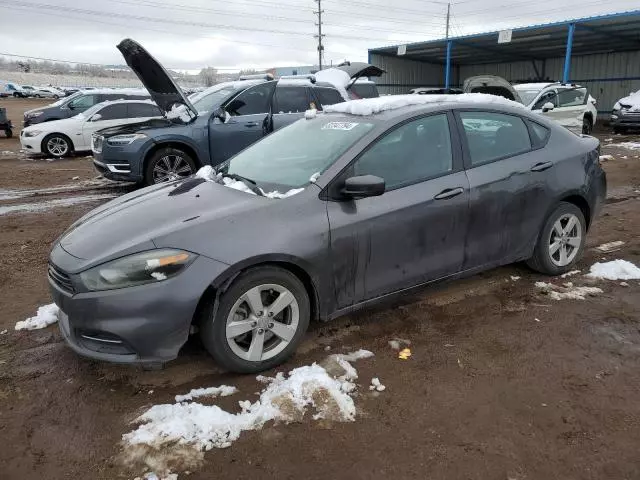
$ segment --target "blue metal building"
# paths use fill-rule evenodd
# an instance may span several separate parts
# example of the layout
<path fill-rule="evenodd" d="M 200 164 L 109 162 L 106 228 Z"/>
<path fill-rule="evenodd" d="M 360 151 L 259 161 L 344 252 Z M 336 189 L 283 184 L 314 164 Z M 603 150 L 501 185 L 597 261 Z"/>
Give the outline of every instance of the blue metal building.
<path fill-rule="evenodd" d="M 597 98 L 600 113 L 609 113 L 616 100 L 640 89 L 640 10 L 631 11 L 517 28 L 504 32 L 499 44 L 500 31 L 373 49 L 369 49 L 369 62 L 386 70 L 385 74 L 377 80 L 380 93 L 405 94 L 410 88 L 426 86 L 460 86 L 467 77 L 482 74 L 492 74 L 501 76 L 512 82 L 559 81 L 583 84 L 588 87 L 593 96 Z"/>

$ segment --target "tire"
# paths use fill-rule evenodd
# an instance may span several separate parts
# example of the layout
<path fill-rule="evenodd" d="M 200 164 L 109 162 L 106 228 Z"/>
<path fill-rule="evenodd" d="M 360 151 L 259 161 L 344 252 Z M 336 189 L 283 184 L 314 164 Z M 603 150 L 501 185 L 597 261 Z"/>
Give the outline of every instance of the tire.
<path fill-rule="evenodd" d="M 549 216 L 540 233 L 533 255 L 527 262 L 530 268 L 544 274 L 556 276 L 571 270 L 573 266 L 581 257 L 583 252 L 586 238 L 586 222 L 582 211 L 575 205 L 565 202 L 561 202 Z M 565 237 L 559 236 L 556 226 L 558 222 Z M 577 223 L 572 229 L 568 230 L 570 218 Z M 560 245 L 558 249 L 552 254 L 551 247 Z M 562 250 L 566 255 L 563 259 Z"/>
<path fill-rule="evenodd" d="M 55 133 L 47 136 L 43 139 L 41 147 L 42 152 L 53 157 L 58 158 L 64 157 L 70 155 L 73 151 L 73 146 L 69 138 L 61 134 Z"/>
<path fill-rule="evenodd" d="M 287 270 L 277 267 L 260 267 L 241 274 L 221 296 L 214 318 L 214 306 L 212 301 L 207 309 L 200 330 L 201 339 L 206 349 L 219 364 L 230 371 L 241 373 L 254 373 L 272 368 L 282 363 L 294 353 L 304 336 L 310 322 L 310 304 L 308 295 L 304 286 L 298 278 Z M 273 317 L 268 310 L 281 298 L 288 298 L 292 301 Z M 260 292 L 260 297 L 253 296 L 253 303 L 257 297 L 260 303 L 255 305 L 256 309 L 263 308 L 255 313 L 244 295 L 252 291 Z M 228 323 L 236 323 L 236 327 L 240 328 L 236 336 L 227 339 Z M 264 341 L 262 350 L 252 349 L 252 345 L 259 346 Z M 287 341 L 275 334 L 275 330 L 286 336 Z M 295 323 L 295 328 L 287 327 Z M 254 359 L 249 358 L 255 352 Z"/>
<path fill-rule="evenodd" d="M 593 130 L 593 124 L 591 119 L 587 117 L 584 117 L 583 120 L 582 133 L 586 135 L 591 135 L 591 134 Z"/>
<path fill-rule="evenodd" d="M 163 148 L 152 154 L 147 163 L 145 170 L 145 183 L 147 186 L 177 179 L 181 177 L 188 177 L 196 172 L 196 162 L 191 156 L 182 150 L 174 148 Z M 164 176 L 163 171 L 169 173 Z"/>
<path fill-rule="evenodd" d="M 6 131 L 5 132 L 6 138 L 12 138 L 13 134 L 12 129 L 8 128 L 4 130 Z"/>
<path fill-rule="evenodd" d="M 14 92 L 13 95 L 14 98 L 20 98 L 21 95 L 17 92 Z"/>

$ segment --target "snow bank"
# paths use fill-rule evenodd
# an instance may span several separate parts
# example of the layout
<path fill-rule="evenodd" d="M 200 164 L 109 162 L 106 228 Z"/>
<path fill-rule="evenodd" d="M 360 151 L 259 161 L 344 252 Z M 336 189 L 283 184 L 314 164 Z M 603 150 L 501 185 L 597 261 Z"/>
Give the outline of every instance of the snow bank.
<path fill-rule="evenodd" d="M 15 326 L 15 330 L 32 330 L 45 328 L 50 325 L 58 321 L 59 308 L 54 303 L 45 305 L 38 308 L 36 316 L 26 319 L 26 320 L 17 322 Z"/>
<path fill-rule="evenodd" d="M 527 109 L 521 104 L 498 96 L 478 93 L 469 93 L 471 94 L 449 95 L 394 95 L 372 98 L 356 100 L 330 105 L 324 107 L 324 112 L 329 113 L 345 113 L 355 115 L 365 116 L 375 114 L 384 111 L 397 109 L 413 105 L 422 105 L 446 102 L 491 104 L 503 105 Z"/>
<path fill-rule="evenodd" d="M 145 462 L 158 472 L 158 452 L 163 451 L 169 458 L 173 449 L 181 455 L 201 455 L 201 451 L 232 446 L 243 431 L 261 429 L 267 422 L 272 421 L 289 423 L 301 421 L 308 410 L 314 410 L 313 419 L 346 422 L 355 421 L 356 410 L 352 395 L 356 388 L 353 382 L 357 377 L 357 372 L 350 362 L 373 356 L 370 351 L 360 350 L 350 354 L 329 356 L 343 367 L 339 376 L 333 375 L 320 365 L 314 364 L 293 369 L 286 375 L 279 373 L 274 377 L 257 376 L 258 380 L 266 384 L 259 395 L 259 399 L 253 403 L 248 400 L 237 402 L 242 410 L 238 413 L 228 412 L 215 405 L 205 405 L 186 401 L 207 394 L 229 395 L 236 392 L 235 387 L 225 386 L 194 390 L 183 396 L 177 396 L 175 401 L 183 403 L 155 405 L 138 417 L 134 422 L 140 424 L 137 429 L 123 436 L 123 445 L 130 456 L 134 451 L 138 462 Z M 153 456 L 154 466 L 148 463 Z M 162 469 L 167 471 L 165 464 Z"/>
<path fill-rule="evenodd" d="M 238 392 L 237 388 L 233 386 L 221 385 L 223 386 L 215 387 L 193 389 L 188 393 L 184 395 L 179 395 L 175 396 L 175 401 L 179 403 L 181 402 L 190 401 L 195 398 L 206 397 L 228 396 Z"/>
<path fill-rule="evenodd" d="M 603 293 L 602 289 L 595 287 L 585 287 L 575 286 L 571 283 L 567 283 L 563 286 L 558 286 L 550 283 L 540 282 L 536 282 L 535 286 L 539 288 L 552 299 L 557 301 L 567 299 L 584 300 L 586 296 Z"/>
<path fill-rule="evenodd" d="M 590 267 L 590 271 L 587 275 L 588 277 L 611 280 L 625 280 L 640 279 L 640 268 L 628 261 L 620 259 L 603 263 L 596 263 Z"/>

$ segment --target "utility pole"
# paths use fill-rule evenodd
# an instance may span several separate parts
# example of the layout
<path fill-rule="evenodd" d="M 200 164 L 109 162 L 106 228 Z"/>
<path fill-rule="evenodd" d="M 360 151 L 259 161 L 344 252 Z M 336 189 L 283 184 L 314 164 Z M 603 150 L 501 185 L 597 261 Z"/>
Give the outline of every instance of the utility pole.
<path fill-rule="evenodd" d="M 318 39 L 318 43 L 317 47 L 318 53 L 318 60 L 319 70 L 322 70 L 322 61 L 323 57 L 324 47 L 322 43 L 322 40 L 324 36 L 322 33 L 322 13 L 324 13 L 321 7 L 321 0 L 314 0 L 318 5 L 318 10 L 312 13 L 317 14 L 318 18 L 317 27 L 318 25 L 318 34 L 313 36 Z"/>
<path fill-rule="evenodd" d="M 449 39 L 450 21 L 450 16 L 451 2 L 447 3 L 447 7 L 446 24 L 446 37 L 447 41 Z"/>

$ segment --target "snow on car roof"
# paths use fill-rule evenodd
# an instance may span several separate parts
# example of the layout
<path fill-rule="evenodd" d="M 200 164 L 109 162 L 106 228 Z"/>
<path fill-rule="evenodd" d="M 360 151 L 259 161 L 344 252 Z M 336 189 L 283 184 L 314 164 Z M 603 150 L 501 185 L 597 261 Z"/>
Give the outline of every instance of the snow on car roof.
<path fill-rule="evenodd" d="M 536 83 L 532 83 L 514 84 L 513 87 L 517 90 L 541 89 L 551 85 L 552 85 L 556 84 L 552 82 L 540 82 Z"/>
<path fill-rule="evenodd" d="M 99 89 L 91 89 L 87 90 L 81 89 L 80 91 L 85 94 L 111 94 L 134 95 L 150 95 L 146 89 L 124 88 L 120 89 L 110 88 L 101 88 Z"/>
<path fill-rule="evenodd" d="M 386 111 L 399 109 L 411 106 L 423 105 L 441 103 L 446 103 L 450 104 L 455 103 L 470 104 L 493 105 L 501 105 L 526 109 L 522 104 L 497 96 L 479 93 L 466 93 L 468 94 L 448 95 L 393 95 L 373 98 L 354 100 L 326 106 L 324 108 L 325 113 L 342 113 L 362 116 L 366 116 Z"/>

